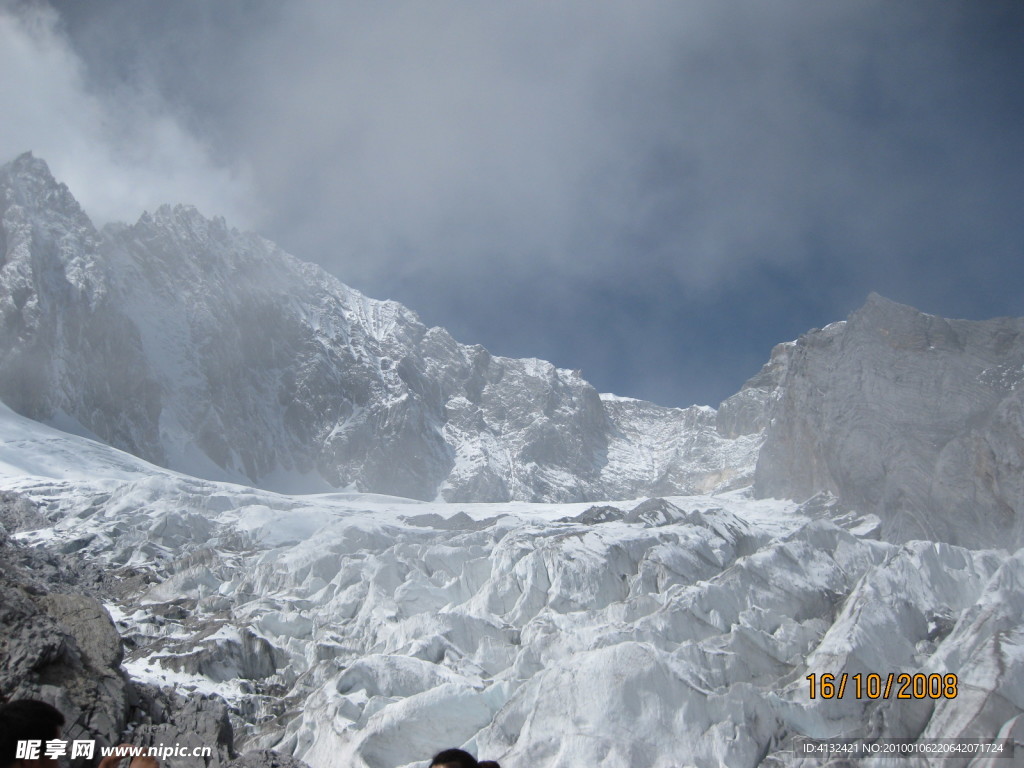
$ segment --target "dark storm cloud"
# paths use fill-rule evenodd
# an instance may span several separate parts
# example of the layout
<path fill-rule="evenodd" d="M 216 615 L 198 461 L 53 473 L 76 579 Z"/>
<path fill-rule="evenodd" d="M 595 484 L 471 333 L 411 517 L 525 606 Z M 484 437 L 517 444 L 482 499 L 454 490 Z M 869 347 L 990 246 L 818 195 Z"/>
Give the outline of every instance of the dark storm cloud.
<path fill-rule="evenodd" d="M 467 341 L 484 343 L 500 354 L 545 356 L 566 367 L 580 367 L 599 387 L 673 403 L 718 399 L 737 387 L 776 342 L 845 315 L 872 289 L 936 312 L 982 316 L 990 312 L 1023 313 L 1012 285 L 1020 286 L 1022 158 L 1021 12 L 1018 4 L 864 2 L 419 3 L 55 3 L 75 52 L 52 43 L 78 79 L 67 88 L 101 112 L 142 114 L 141 125 L 168 125 L 185 158 L 162 188 L 154 163 L 118 161 L 166 198 L 205 202 L 215 195 L 248 217 L 245 222 L 372 295 L 398 298 Z M 118 145 L 97 128 L 68 136 L 82 144 Z M 124 194 L 122 216 L 134 215 L 138 197 Z M 110 161 L 103 153 L 86 167 L 97 170 Z"/>

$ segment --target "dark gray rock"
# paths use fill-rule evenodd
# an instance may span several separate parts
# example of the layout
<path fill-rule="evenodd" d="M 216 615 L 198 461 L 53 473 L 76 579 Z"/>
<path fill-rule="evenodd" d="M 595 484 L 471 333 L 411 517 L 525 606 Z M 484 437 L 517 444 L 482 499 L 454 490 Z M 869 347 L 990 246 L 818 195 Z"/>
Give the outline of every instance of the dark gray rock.
<path fill-rule="evenodd" d="M 27 498 L 19 494 L 8 491 L 0 491 L 0 528 L 11 534 L 50 526 L 50 521 L 37 505 Z"/>
<path fill-rule="evenodd" d="M 85 662 L 96 668 L 116 669 L 123 659 L 123 652 L 120 637 L 107 611 L 95 598 L 82 594 L 63 594 L 55 593 L 42 596 L 39 601 L 46 613 L 61 623 L 74 638 Z"/>
<path fill-rule="evenodd" d="M 227 764 L 226 768 L 309 768 L 308 764 L 296 758 L 279 754 L 271 750 L 253 750 L 244 754 Z"/>
<path fill-rule="evenodd" d="M 479 520 L 475 520 L 464 512 L 460 511 L 449 517 L 444 517 L 435 513 L 410 516 L 403 516 L 402 520 L 408 524 L 420 527 L 426 527 L 439 530 L 456 531 L 469 531 L 482 530 L 490 527 L 498 520 L 507 515 L 499 515 Z"/>
<path fill-rule="evenodd" d="M 0 663 L 0 701 L 28 698 L 41 699 L 57 707 L 66 716 L 65 738 L 95 740 L 101 747 L 128 742 L 139 746 L 178 745 L 187 750 L 210 747 L 210 757 L 170 756 L 160 762 L 165 765 L 217 768 L 235 757 L 228 706 L 222 699 L 197 694 L 185 695 L 132 682 L 123 672 L 124 643 L 100 600 L 140 590 L 148 581 L 129 570 L 110 570 L 83 559 L 80 554 L 60 554 L 19 544 L 0 531 Z M 198 671 L 216 678 L 216 674 L 258 678 L 273 674 L 276 663 L 270 644 L 245 630 L 236 642 L 210 643 Z M 0 521 L 13 526 L 19 521 L 35 529 L 43 512 L 27 498 L 8 492 L 0 495 Z M 298 765 L 296 761 L 267 752 L 254 755 L 255 764 Z M 181 618 L 188 615 L 188 600 L 166 605 L 164 613 Z M 72 768 L 80 768 L 83 758 L 71 762 Z"/>
<path fill-rule="evenodd" d="M 633 523 L 640 523 L 648 527 L 658 527 L 678 522 L 686 517 L 685 512 L 678 507 L 661 498 L 653 498 L 645 501 L 633 508 L 625 518 L 626 522 Z"/>
<path fill-rule="evenodd" d="M 244 629 L 238 636 L 203 641 L 198 644 L 191 643 L 186 647 L 177 647 L 173 644 L 167 646 L 169 653 L 156 657 L 162 667 L 192 674 L 201 675 L 218 682 L 239 678 L 249 680 L 263 680 L 274 674 L 278 666 L 273 646 L 266 640 Z"/>
<path fill-rule="evenodd" d="M 136 725 L 131 735 L 131 743 L 143 747 L 174 746 L 184 751 L 167 760 L 166 764 L 188 768 L 217 768 L 228 763 L 234 755 L 233 746 L 234 737 L 227 706 L 219 697 L 192 694 L 187 696 L 149 686 L 137 686 Z M 201 750 L 208 747 L 211 754 L 207 756 L 193 754 L 193 750 Z"/>
<path fill-rule="evenodd" d="M 613 506 L 608 505 L 592 506 L 575 516 L 559 518 L 557 522 L 579 523 L 589 525 L 593 525 L 610 522 L 618 522 L 625 519 L 626 513 L 622 510 Z"/>
<path fill-rule="evenodd" d="M 107 612 L 93 596 L 70 591 L 76 588 L 74 572 L 60 567 L 60 558 L 45 558 L 10 541 L 0 542 L 0 558 L 5 563 L 0 575 L 0 699 L 11 700 L 26 698 L 42 699 L 58 707 L 67 719 L 66 733 L 69 738 L 94 739 L 104 746 L 113 743 L 126 727 L 129 685 L 120 668 L 121 642 Z M 41 562 L 48 562 L 52 570 L 32 567 Z M 18 506 L 8 498 L 0 507 Z M 62 592 L 48 591 L 51 584 L 58 585 Z"/>

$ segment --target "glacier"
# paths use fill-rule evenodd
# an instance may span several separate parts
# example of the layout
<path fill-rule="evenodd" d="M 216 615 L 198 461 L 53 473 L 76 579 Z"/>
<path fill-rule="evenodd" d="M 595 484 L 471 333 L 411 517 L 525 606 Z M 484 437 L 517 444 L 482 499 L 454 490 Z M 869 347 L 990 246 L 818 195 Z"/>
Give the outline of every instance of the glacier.
<path fill-rule="evenodd" d="M 508 765 L 813 765 L 793 752 L 796 737 L 991 738 L 1002 731 L 1019 733 L 1024 673 L 1024 557 L 1001 550 L 970 550 L 941 542 L 882 542 L 878 517 L 836 512 L 834 498 L 817 496 L 807 503 L 753 498 L 748 490 L 605 503 L 438 503 L 352 492 L 291 496 L 174 473 L 101 444 L 39 425 L 4 408 L 0 416 L 0 487 L 29 501 L 39 519 L 15 540 L 84 556 L 117 574 L 146 573 L 145 584 L 106 604 L 126 645 L 123 667 L 132 680 L 226 701 L 238 750 L 275 750 L 313 765 L 415 766 L 444 746 L 458 745 Z M 805 675 L 841 670 L 957 673 L 963 694 L 949 701 L 811 700 Z"/>

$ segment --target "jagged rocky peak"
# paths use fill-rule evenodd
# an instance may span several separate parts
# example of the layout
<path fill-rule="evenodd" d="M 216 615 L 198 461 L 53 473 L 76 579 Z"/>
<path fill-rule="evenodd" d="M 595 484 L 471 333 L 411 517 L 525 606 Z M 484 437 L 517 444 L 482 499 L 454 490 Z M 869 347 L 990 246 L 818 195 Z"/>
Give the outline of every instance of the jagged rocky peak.
<path fill-rule="evenodd" d="M 50 264 L 69 254 L 73 242 L 80 241 L 87 251 L 96 250 L 97 234 L 91 222 L 68 188 L 54 179 L 46 162 L 27 152 L 0 168 L 0 217 L 6 236 L 0 239 L 0 264 L 9 272 L 25 268 L 22 262 L 34 251 L 38 258 L 48 256 Z M 31 212 L 45 208 L 50 214 L 42 218 L 31 216 Z"/>
<path fill-rule="evenodd" d="M 4 236 L 0 238 L 0 268 L 9 280 L 14 276 L 19 277 L 18 288 L 31 278 L 30 262 L 51 268 L 61 266 L 74 251 L 93 252 L 97 245 L 97 234 L 91 222 L 67 187 L 55 180 L 45 162 L 27 152 L 0 168 L 0 222 Z M 43 218 L 32 214 L 45 209 L 49 214 Z M 39 280 L 43 275 L 34 275 Z"/>
<path fill-rule="evenodd" d="M 31 208 L 46 206 L 61 211 L 72 211 L 86 219 L 78 203 L 65 185 L 56 181 L 45 161 L 36 157 L 30 152 L 25 152 L 14 160 L 0 168 L 0 173 L 5 189 L 5 205 L 15 204 Z"/>
<path fill-rule="evenodd" d="M 61 410 L 50 393 L 62 391 L 70 398 L 82 399 L 81 390 L 92 390 L 91 377 L 73 369 L 76 363 L 95 356 L 104 363 L 102 350 L 122 346 L 126 329 L 105 299 L 108 281 L 99 254 L 100 236 L 66 187 L 55 181 L 44 162 L 26 153 L 0 169 L 0 375 L 0 399 L 25 414 L 38 419 L 55 419 Z M 113 380 L 94 402 L 88 394 L 83 410 L 94 404 L 114 408 L 121 397 L 131 394 Z"/>
<path fill-rule="evenodd" d="M 577 374 L 542 361 L 501 358 L 458 343 L 443 329 L 425 327 L 412 311 L 396 303 L 371 300 L 312 265 L 304 264 L 261 237 L 232 229 L 221 219 L 207 219 L 190 206 L 164 206 L 129 225 L 106 226 L 98 236 L 66 189 L 55 183 L 41 162 L 21 157 L 0 173 L 5 198 L 23 201 L 6 207 L 2 223 L 6 242 L 17 246 L 19 268 L 0 271 L 6 335 L 0 335 L 0 397 L 18 412 L 103 441 L 151 461 L 203 477 L 251 483 L 283 490 L 323 490 L 340 487 L 449 501 L 580 500 L 705 491 L 750 483 L 760 432 L 748 429 L 736 439 L 717 430 L 713 409 L 684 410 L 606 402 Z M 60 194 L 19 193 L 22 166 Z"/>
<path fill-rule="evenodd" d="M 891 539 L 927 538 L 975 546 L 1018 546 L 1021 542 L 1024 501 L 1024 401 L 1024 320 L 1007 318 L 983 321 L 947 320 L 874 295 L 844 323 L 803 335 L 788 352 L 789 362 L 770 413 L 771 422 L 757 464 L 755 486 L 758 495 L 803 499 L 821 490 L 835 493 L 848 505 L 882 517 L 884 534 Z"/>

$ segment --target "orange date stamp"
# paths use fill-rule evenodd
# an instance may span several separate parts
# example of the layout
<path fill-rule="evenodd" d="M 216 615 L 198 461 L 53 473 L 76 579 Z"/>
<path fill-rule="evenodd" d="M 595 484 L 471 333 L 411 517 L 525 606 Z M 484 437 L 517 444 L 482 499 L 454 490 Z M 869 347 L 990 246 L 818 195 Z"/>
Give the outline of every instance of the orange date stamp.
<path fill-rule="evenodd" d="M 809 699 L 841 699 L 845 698 L 864 699 L 955 699 L 958 693 L 958 679 L 956 674 L 895 673 L 891 672 L 885 675 L 874 673 L 867 674 L 831 673 L 807 675 L 805 679 L 809 682 Z"/>

